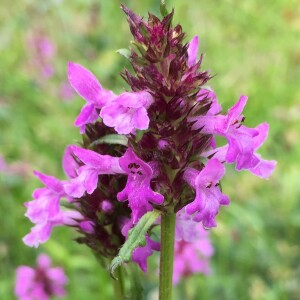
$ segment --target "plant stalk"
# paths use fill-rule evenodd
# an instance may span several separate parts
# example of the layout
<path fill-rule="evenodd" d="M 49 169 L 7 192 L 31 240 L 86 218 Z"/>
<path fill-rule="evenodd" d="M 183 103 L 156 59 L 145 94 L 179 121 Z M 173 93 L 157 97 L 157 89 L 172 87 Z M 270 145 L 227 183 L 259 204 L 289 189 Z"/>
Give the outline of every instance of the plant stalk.
<path fill-rule="evenodd" d="M 174 249 L 174 243 L 175 227 L 176 213 L 170 213 L 168 214 L 163 214 L 161 218 L 161 239 L 160 262 L 159 285 L 159 300 L 172 300 L 172 281 L 173 271 Z"/>
<path fill-rule="evenodd" d="M 123 273 L 121 267 L 118 267 L 116 271 L 116 278 L 118 279 L 113 280 L 113 285 L 115 297 L 115 300 L 124 300 L 125 298 L 125 292 L 124 288 Z"/>

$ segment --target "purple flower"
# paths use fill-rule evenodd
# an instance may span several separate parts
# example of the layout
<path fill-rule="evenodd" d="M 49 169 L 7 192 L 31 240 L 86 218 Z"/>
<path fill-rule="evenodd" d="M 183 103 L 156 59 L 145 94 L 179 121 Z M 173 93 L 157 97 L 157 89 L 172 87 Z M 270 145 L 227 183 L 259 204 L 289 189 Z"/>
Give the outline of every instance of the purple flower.
<path fill-rule="evenodd" d="M 162 204 L 164 199 L 162 195 L 158 193 L 153 191 L 150 185 L 150 182 L 154 175 L 153 169 L 146 163 L 139 158 L 137 156 L 131 148 L 128 148 L 124 156 L 120 158 L 120 166 L 125 172 L 128 176 L 127 182 L 125 187 L 122 191 L 118 193 L 117 198 L 120 201 L 124 201 L 128 200 L 129 206 L 132 211 L 132 217 L 134 225 L 146 212 L 154 210 L 152 206 L 149 202 L 157 204 Z"/>
<path fill-rule="evenodd" d="M 59 204 L 60 198 L 65 195 L 62 182 L 54 177 L 43 174 L 36 171 L 33 173 L 43 182 L 46 187 L 37 189 L 34 191 L 33 196 L 34 200 L 26 203 L 27 211 L 25 215 L 27 217 L 34 223 L 41 223 L 46 219 L 50 219 L 54 217 L 58 214 L 60 209 Z"/>
<path fill-rule="evenodd" d="M 188 48 L 188 66 L 191 67 L 196 64 L 197 61 L 197 57 L 199 45 L 199 40 L 197 35 L 196 34 L 190 42 Z"/>
<path fill-rule="evenodd" d="M 99 114 L 97 109 L 101 109 L 104 105 L 108 104 L 115 96 L 111 91 L 104 90 L 95 76 L 89 71 L 82 66 L 69 61 L 68 68 L 68 78 L 71 85 L 78 94 L 88 102 L 84 105 L 80 113 L 75 122 L 75 126 L 80 127 L 80 132 L 84 134 L 86 124 L 93 123 L 99 118 Z"/>
<path fill-rule="evenodd" d="M 153 254 L 153 251 L 159 251 L 160 249 L 160 243 L 153 240 L 147 235 L 146 236 L 146 245 L 143 247 L 139 247 L 134 250 L 132 256 L 132 260 L 137 263 L 143 272 L 147 272 L 147 258 Z"/>
<path fill-rule="evenodd" d="M 109 104 L 104 107 L 101 111 L 100 115 L 103 120 L 104 124 L 110 127 L 114 127 L 116 131 L 120 134 L 125 134 L 134 133 L 135 129 L 144 130 L 148 128 L 149 124 L 149 118 L 147 112 L 147 108 L 152 104 L 153 100 L 152 96 L 148 92 L 142 91 L 140 92 L 135 92 L 131 93 L 127 92 L 123 93 L 117 97 Z"/>
<path fill-rule="evenodd" d="M 209 237 L 209 232 L 203 229 L 201 225 L 197 227 L 198 231 L 198 235 L 193 242 L 188 242 L 184 240 L 175 241 L 174 264 L 173 281 L 174 284 L 178 284 L 181 278 L 189 276 L 196 273 L 202 273 L 208 276 L 211 272 L 211 267 L 210 269 L 209 259 L 213 254 L 214 250 Z"/>
<path fill-rule="evenodd" d="M 124 173 L 119 164 L 119 157 L 114 157 L 107 155 L 101 155 L 91 150 L 84 149 L 76 146 L 72 146 L 71 150 L 74 155 L 84 164 L 78 168 L 77 172 L 77 176 L 64 184 L 64 188 L 66 193 L 70 196 L 75 198 L 79 198 L 83 195 L 85 191 L 89 194 L 92 194 L 96 188 L 98 183 L 98 176 L 102 174 L 109 174 Z M 72 171 L 68 170 L 68 172 L 70 171 L 73 176 Z"/>
<path fill-rule="evenodd" d="M 86 102 L 74 123 L 84 135 L 81 147 L 73 145 L 68 146 L 63 157 L 63 169 L 68 177 L 68 181 L 60 181 L 53 177 L 36 173 L 46 187 L 36 190 L 33 195 L 34 200 L 26 204 L 27 210 L 26 216 L 36 225 L 24 239 L 25 244 L 35 246 L 47 240 L 54 226 L 63 225 L 75 228 L 81 235 L 77 241 L 88 246 L 98 255 L 110 259 L 121 247 L 131 228 L 148 212 L 157 209 L 163 214 L 181 209 L 177 214 L 174 283 L 178 282 L 181 277 L 197 272 L 210 273 L 208 257 L 212 255 L 213 250 L 205 232 L 197 227 L 215 227 L 220 205 L 229 205 L 229 198 L 221 192 L 219 182 L 225 174 L 225 163 L 234 163 L 237 170 L 246 169 L 258 176 L 267 178 L 274 169 L 276 162 L 263 160 L 257 151 L 266 139 L 269 127 L 265 122 L 254 128 L 243 127 L 244 117 L 242 113 L 248 99 L 244 95 L 225 115 L 220 115 L 221 107 L 213 90 L 205 86 L 212 76 L 201 67 L 203 55 L 198 56 L 199 40 L 197 35 L 188 43 L 184 40 L 186 36 L 180 25 L 173 26 L 174 10 L 168 15 L 164 9 L 162 19 L 150 14 L 147 22 L 126 7 L 120 5 L 127 16 L 136 48 L 121 52 L 130 60 L 132 72 L 125 68 L 121 75 L 129 85 L 129 91 L 117 95 L 103 88 L 94 74 L 78 64 L 70 62 L 68 66 L 68 77 L 71 86 Z M 159 244 L 150 238 L 154 226 L 149 227 L 142 241 L 146 245 L 133 250 L 132 259 L 144 272 L 147 268 L 147 258 L 155 251 L 159 250 Z M 229 145 L 217 148 L 215 136 L 223 136 Z M 70 201 L 71 210 L 59 207 L 62 196 Z M 113 264 L 112 270 L 117 266 Z M 123 261 L 118 259 L 113 262 Z"/>
<path fill-rule="evenodd" d="M 259 154 L 256 154 L 256 156 L 259 161 L 259 163 L 253 168 L 248 170 L 255 175 L 262 178 L 267 179 L 270 177 L 274 170 L 276 166 L 277 162 L 274 160 L 263 160 Z"/>
<path fill-rule="evenodd" d="M 216 227 L 215 217 L 218 213 L 219 207 L 221 205 L 225 205 L 229 204 L 229 198 L 220 191 L 219 186 L 219 181 L 225 173 L 225 166 L 216 159 L 210 159 L 206 165 L 200 172 L 194 169 L 190 168 L 187 169 L 184 174 L 184 180 L 196 190 L 196 196 L 194 201 L 186 206 L 186 212 L 191 215 L 195 213 L 194 220 L 200 222 L 198 221 L 202 221 L 202 224 L 206 227 Z"/>
<path fill-rule="evenodd" d="M 63 187 L 63 183 L 54 177 L 43 174 L 36 171 L 33 173 L 43 182 L 46 187 L 37 189 L 34 191 L 33 196 L 34 200 L 26 203 L 27 211 L 25 215 L 27 217 L 36 225 L 32 228 L 30 233 L 26 235 L 23 239 L 24 243 L 30 246 L 37 247 L 39 244 L 44 242 L 49 239 L 53 226 L 60 225 L 62 224 L 61 214 L 60 207 L 60 199 L 66 196 Z"/>
<path fill-rule="evenodd" d="M 246 169 L 249 171 L 253 174 L 257 176 L 262 178 L 267 179 L 270 177 L 274 170 L 276 166 L 277 162 L 274 160 L 266 160 L 262 159 L 260 155 L 255 152 L 254 154 L 255 156 L 259 161 L 257 165 L 253 168 Z M 202 154 L 204 156 L 208 157 L 212 157 L 219 160 L 221 162 L 225 162 L 226 155 L 228 151 L 228 145 L 225 145 L 225 146 L 214 149 L 213 149 Z"/>
<path fill-rule="evenodd" d="M 226 163 L 231 163 L 236 162 L 236 170 L 247 169 L 252 169 L 256 167 L 260 161 L 255 152 L 255 151 L 263 142 L 266 139 L 269 127 L 267 123 L 263 123 L 254 128 L 248 128 L 242 125 L 244 118 L 241 114 L 247 101 L 247 96 L 241 96 L 239 100 L 228 112 L 228 116 L 202 116 L 190 118 L 190 121 L 196 122 L 193 126 L 194 129 L 201 129 L 202 132 L 208 134 L 215 134 L 223 136 L 227 139 L 229 144 L 225 158 Z"/>
<path fill-rule="evenodd" d="M 176 241 L 180 241 L 183 240 L 187 242 L 192 242 L 198 239 L 200 236 L 198 223 L 194 221 L 193 222 L 192 216 L 186 213 L 184 208 L 183 209 L 176 213 L 175 235 L 175 237 Z"/>
<path fill-rule="evenodd" d="M 35 299 L 44 300 L 49 300 L 52 296 L 61 297 L 65 296 L 65 291 L 64 287 L 67 282 L 67 278 L 65 274 L 63 269 L 59 267 L 51 267 L 51 261 L 49 257 L 44 254 L 40 254 L 37 260 L 37 267 L 33 268 L 26 266 L 21 266 L 17 268 L 16 273 L 15 290 L 15 294 L 19 300 L 31 300 Z"/>
<path fill-rule="evenodd" d="M 37 248 L 41 243 L 45 243 L 50 237 L 53 227 L 57 225 L 62 225 L 62 221 L 59 214 L 57 220 L 53 220 L 41 223 L 36 224 L 33 228 L 32 226 L 30 233 L 28 234 L 22 239 L 25 244 L 30 247 L 35 247 Z"/>
<path fill-rule="evenodd" d="M 134 133 L 134 129 L 146 130 L 149 125 L 149 119 L 147 113 L 147 109 L 153 101 L 152 95 L 145 91 L 128 93 L 130 92 L 121 93 L 121 95 L 117 96 L 111 91 L 104 90 L 95 76 L 89 71 L 80 65 L 70 62 L 68 66 L 68 77 L 71 85 L 79 95 L 85 99 L 87 103 L 82 109 L 75 122 L 75 126 L 82 128 L 80 133 L 84 133 L 86 124 L 93 123 L 99 118 L 99 111 L 101 110 L 100 115 L 106 125 L 110 127 L 114 127 L 119 134 L 125 134 Z"/>

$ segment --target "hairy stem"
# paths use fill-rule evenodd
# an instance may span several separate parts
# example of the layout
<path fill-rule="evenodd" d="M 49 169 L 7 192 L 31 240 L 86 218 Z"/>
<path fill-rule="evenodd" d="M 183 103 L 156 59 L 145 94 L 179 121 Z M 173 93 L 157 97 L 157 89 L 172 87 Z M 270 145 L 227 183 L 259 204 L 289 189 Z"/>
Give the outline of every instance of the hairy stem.
<path fill-rule="evenodd" d="M 159 289 L 159 300 L 172 300 L 172 279 L 173 271 L 174 249 L 174 240 L 176 213 L 170 213 L 162 215 L 161 220 L 161 245 L 160 258 Z"/>

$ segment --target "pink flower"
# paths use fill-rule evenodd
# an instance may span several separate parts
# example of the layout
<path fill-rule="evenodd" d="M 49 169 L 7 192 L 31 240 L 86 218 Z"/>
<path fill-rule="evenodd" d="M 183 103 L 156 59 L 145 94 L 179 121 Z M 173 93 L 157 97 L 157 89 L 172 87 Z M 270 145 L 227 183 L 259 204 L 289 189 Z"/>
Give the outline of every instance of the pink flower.
<path fill-rule="evenodd" d="M 198 222 L 193 221 L 192 216 L 186 213 L 185 209 L 181 209 L 176 215 L 175 233 L 175 237 L 176 241 L 180 241 L 183 240 L 187 242 L 192 242 L 198 239 L 199 239 L 200 235 L 199 229 Z"/>
<path fill-rule="evenodd" d="M 227 116 L 217 115 L 219 116 L 212 116 L 208 115 L 190 118 L 190 122 L 195 122 L 192 129 L 201 129 L 201 132 L 208 134 L 214 134 L 223 136 L 227 139 L 229 143 L 225 157 L 225 161 L 228 163 L 236 162 L 236 170 L 247 169 L 254 169 L 259 164 L 260 160 L 254 151 L 265 141 L 269 128 L 267 123 L 263 123 L 254 128 L 248 128 L 242 125 L 244 118 L 241 114 L 247 101 L 247 96 L 241 96 L 239 100 L 228 112 Z"/>
<path fill-rule="evenodd" d="M 40 254 L 37 260 L 37 267 L 33 268 L 26 266 L 21 266 L 17 268 L 16 273 L 15 290 L 15 294 L 19 300 L 49 300 L 52 296 L 61 297 L 65 296 L 65 286 L 67 282 L 67 278 L 62 268 L 58 267 L 51 267 L 51 261 L 49 257 L 44 254 Z"/>
<path fill-rule="evenodd" d="M 93 74 L 82 66 L 73 62 L 69 62 L 68 67 L 68 78 L 71 85 L 78 94 L 88 102 L 84 105 L 82 109 L 75 122 L 75 126 L 80 127 L 80 132 L 84 134 L 86 124 L 93 123 L 99 118 L 99 114 L 98 110 L 102 108 L 106 104 L 110 102 L 115 96 L 111 91 L 104 90 L 94 74 Z"/>
<path fill-rule="evenodd" d="M 206 227 L 215 227 L 216 225 L 215 217 L 218 213 L 220 205 L 229 205 L 229 198 L 220 191 L 219 184 L 220 179 L 224 176 L 225 172 L 225 166 L 216 159 L 210 159 L 206 165 L 200 172 L 194 169 L 190 168 L 185 171 L 184 176 L 184 180 L 195 189 L 196 193 L 196 197 L 191 203 L 186 206 L 186 212 L 191 215 L 195 213 L 194 220 L 197 221 L 202 221 L 202 224 Z"/>
<path fill-rule="evenodd" d="M 65 191 L 70 197 L 78 198 L 82 196 L 86 191 L 88 194 L 92 194 L 96 188 L 98 183 L 98 176 L 102 174 L 111 174 L 124 173 L 119 164 L 119 157 L 113 157 L 109 155 L 101 155 L 91 150 L 84 149 L 73 145 L 70 149 L 75 156 L 84 164 L 78 168 L 77 173 L 77 177 L 73 177 L 73 172 L 65 167 L 65 170 L 74 178 L 69 181 L 65 183 L 64 186 Z M 70 158 L 67 153 L 64 158 L 64 162 Z"/>
<path fill-rule="evenodd" d="M 147 112 L 147 108 L 152 104 L 153 100 L 152 96 L 147 92 L 143 91 L 141 92 L 135 92 L 131 93 L 127 92 L 123 93 L 117 97 L 109 104 L 104 107 L 101 111 L 100 115 L 103 120 L 104 124 L 110 127 L 114 127 L 118 134 L 125 134 L 134 133 L 135 129 L 144 130 L 148 128 L 149 124 L 149 118 Z"/>
<path fill-rule="evenodd" d="M 25 203 L 27 210 L 25 216 L 29 218 L 35 225 L 31 230 L 31 232 L 24 237 L 23 240 L 26 245 L 37 247 L 41 243 L 43 243 L 49 239 L 53 227 L 58 225 L 62 225 L 62 219 L 60 207 L 60 199 L 66 196 L 63 187 L 63 183 L 54 177 L 43 174 L 36 171 L 34 173 L 44 184 L 46 188 L 40 188 L 35 190 L 33 194 L 34 200 L 29 202 Z"/>
<path fill-rule="evenodd" d="M 139 265 L 139 266 L 143 272 L 147 272 L 147 258 L 153 254 L 153 251 L 159 251 L 160 249 L 160 243 L 153 240 L 147 235 L 146 236 L 146 245 L 143 247 L 139 247 L 134 250 L 132 256 L 132 260 Z"/>
<path fill-rule="evenodd" d="M 128 200 L 130 209 L 132 210 L 132 218 L 134 225 L 146 212 L 154 210 L 150 202 L 157 204 L 162 204 L 164 199 L 162 195 L 158 193 L 153 191 L 150 185 L 150 182 L 154 175 L 154 172 L 150 165 L 141 160 L 134 152 L 131 148 L 128 148 L 124 156 L 120 158 L 120 166 L 125 172 L 128 176 L 127 182 L 125 187 L 122 191 L 118 193 L 117 198 L 120 201 L 124 201 Z"/>
<path fill-rule="evenodd" d="M 194 223 L 198 230 L 198 236 L 192 242 L 184 241 L 186 240 L 175 241 L 174 263 L 173 280 L 173 284 L 178 284 L 181 278 L 186 277 L 192 275 L 196 273 L 202 273 L 206 275 L 210 275 L 211 271 L 209 259 L 213 254 L 214 250 L 209 237 L 209 232 L 204 229 L 200 224 Z"/>
<path fill-rule="evenodd" d="M 255 152 L 254 153 L 255 157 L 259 160 L 258 164 L 255 167 L 247 169 L 249 171 L 253 174 L 261 178 L 267 179 L 270 177 L 274 170 L 276 166 L 277 162 L 274 160 L 266 160 L 262 159 L 260 155 Z M 217 159 L 221 162 L 225 162 L 226 158 L 226 155 L 228 151 L 228 145 L 225 145 L 225 146 L 214 149 L 211 150 L 204 153 L 203 152 L 203 156 L 210 157 Z"/>
<path fill-rule="evenodd" d="M 80 65 L 75 63 L 69 62 L 68 67 L 68 77 L 71 85 L 77 93 L 87 101 L 86 105 L 82 109 L 75 122 L 75 126 L 80 127 L 81 134 L 85 132 L 85 127 L 87 124 L 94 123 L 99 117 L 99 112 L 104 124 L 110 127 L 114 127 L 119 134 L 125 134 L 134 133 L 135 128 L 136 129 L 144 130 L 148 128 L 149 120 L 146 109 L 152 104 L 153 100 L 152 96 L 147 91 L 135 92 L 125 92 L 118 96 L 116 96 L 113 92 L 103 89 L 96 77 L 89 71 Z"/>

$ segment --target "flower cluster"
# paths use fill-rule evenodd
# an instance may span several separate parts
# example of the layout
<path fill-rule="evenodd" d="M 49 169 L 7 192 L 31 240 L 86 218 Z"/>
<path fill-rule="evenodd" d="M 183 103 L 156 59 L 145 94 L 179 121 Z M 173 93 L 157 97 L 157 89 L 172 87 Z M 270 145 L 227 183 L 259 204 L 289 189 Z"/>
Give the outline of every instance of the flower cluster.
<path fill-rule="evenodd" d="M 86 102 L 75 122 L 75 126 L 79 127 L 83 138 L 82 145 L 68 145 L 63 158 L 63 166 L 68 179 L 62 181 L 40 173 L 34 173 L 46 186 L 33 192 L 34 201 L 26 203 L 27 211 L 26 215 L 35 225 L 23 241 L 31 247 L 47 241 L 54 226 L 65 225 L 76 228 L 82 235 L 76 241 L 86 244 L 98 254 L 112 259 L 127 238 L 129 230 L 136 225 L 144 214 L 155 209 L 164 213 L 173 212 L 181 214 L 176 229 L 180 238 L 175 250 L 179 257 L 195 257 L 199 251 L 207 258 L 213 253 L 209 244 L 201 250 L 196 244 L 187 251 L 187 243 L 191 243 L 184 233 L 190 229 L 190 223 L 200 223 L 207 228 L 216 227 L 216 217 L 221 205 L 229 205 L 229 199 L 220 188 L 220 181 L 225 174 L 225 165 L 235 163 L 236 170 L 247 170 L 261 178 L 268 178 L 274 169 L 276 162 L 262 159 L 257 151 L 266 139 L 269 127 L 265 122 L 254 128 L 244 126 L 245 117 L 241 114 L 248 98 L 242 95 L 234 106 L 224 113 L 213 90 L 206 86 L 211 77 L 208 72 L 201 69 L 202 55 L 198 58 L 198 36 L 194 37 L 189 43 L 184 42 L 185 35 L 180 25 L 172 26 L 173 11 L 160 19 L 150 13 L 147 22 L 122 5 L 128 20 L 135 48 L 130 50 L 129 58 L 134 72 L 125 69 L 121 75 L 132 89 L 118 95 L 102 87 L 95 75 L 79 64 L 70 62 L 68 66 L 68 76 L 71 86 Z M 151 227 L 146 237 L 146 246 L 138 248 L 133 252 L 133 259 L 144 271 L 147 267 L 146 258 L 159 248 L 159 244 L 151 238 Z M 178 276 L 196 271 L 209 272 L 207 263 L 183 266 L 177 263 Z M 214 136 L 223 136 L 228 143 L 224 146 L 217 147 Z M 197 230 L 203 233 L 198 239 L 208 239 L 203 231 Z"/>
<path fill-rule="evenodd" d="M 51 267 L 51 259 L 45 254 L 40 254 L 37 260 L 37 267 L 33 268 L 26 266 L 22 266 L 18 267 L 16 271 L 15 294 L 19 300 L 26 300 L 30 299 L 43 300 L 47 300 L 54 296 L 59 297 L 63 297 L 65 294 L 64 286 L 65 286 L 67 282 L 67 278 L 62 268 L 58 267 Z"/>

